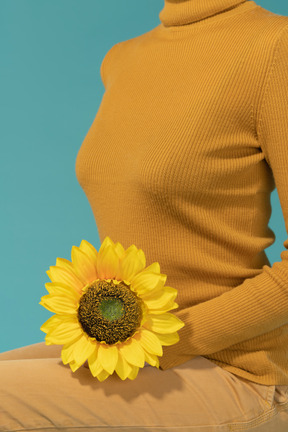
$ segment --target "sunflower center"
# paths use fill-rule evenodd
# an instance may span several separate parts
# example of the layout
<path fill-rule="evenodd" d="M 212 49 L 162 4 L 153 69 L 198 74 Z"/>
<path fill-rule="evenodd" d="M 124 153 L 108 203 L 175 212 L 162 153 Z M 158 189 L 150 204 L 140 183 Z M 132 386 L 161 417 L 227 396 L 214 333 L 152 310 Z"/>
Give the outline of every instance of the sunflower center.
<path fill-rule="evenodd" d="M 123 302 L 119 299 L 108 298 L 101 301 L 99 308 L 103 317 L 104 318 L 111 321 L 116 320 L 120 318 L 124 315 L 124 306 Z"/>
<path fill-rule="evenodd" d="M 100 280 L 92 283 L 89 287 L 85 289 L 85 293 L 80 297 L 78 312 L 78 319 L 83 329 L 89 336 L 94 338 L 100 342 L 104 341 L 108 344 L 113 344 L 117 342 L 123 342 L 128 338 L 132 336 L 140 325 L 142 317 L 141 301 L 133 291 L 123 282 L 116 285 L 111 281 Z"/>

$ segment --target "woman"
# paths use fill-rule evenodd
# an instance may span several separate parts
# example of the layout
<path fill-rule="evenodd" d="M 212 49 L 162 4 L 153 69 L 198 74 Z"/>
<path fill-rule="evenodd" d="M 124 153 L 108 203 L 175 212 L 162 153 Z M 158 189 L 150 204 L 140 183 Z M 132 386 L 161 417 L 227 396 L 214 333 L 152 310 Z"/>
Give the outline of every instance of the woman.
<path fill-rule="evenodd" d="M 285 250 L 281 254 L 282 261 L 270 265 L 264 250 L 274 242 L 274 234 L 267 225 L 271 214 L 270 195 L 276 186 L 288 232 L 288 121 L 288 17 L 274 14 L 249 0 L 166 0 L 160 15 L 161 24 L 144 34 L 116 44 L 108 51 L 101 64 L 101 75 L 105 91 L 99 110 L 77 156 L 76 175 L 90 202 L 98 228 L 101 242 L 107 236 L 127 247 L 134 244 L 145 251 L 147 262 L 159 261 L 163 274 L 168 275 L 167 283 L 178 290 L 176 315 L 186 324 L 179 332 L 180 340 L 173 346 L 164 346 L 159 369 L 149 366 L 140 370 L 136 380 L 122 380 L 115 374 L 102 383 L 95 380 L 87 367 L 81 367 L 74 373 L 60 360 L 61 346 L 49 346 L 39 343 L 0 354 L 0 384 L 1 431 L 71 430 L 167 431 L 171 430 L 217 432 L 223 431 L 283 432 L 288 430 L 288 249 L 288 240 L 284 241 Z"/>

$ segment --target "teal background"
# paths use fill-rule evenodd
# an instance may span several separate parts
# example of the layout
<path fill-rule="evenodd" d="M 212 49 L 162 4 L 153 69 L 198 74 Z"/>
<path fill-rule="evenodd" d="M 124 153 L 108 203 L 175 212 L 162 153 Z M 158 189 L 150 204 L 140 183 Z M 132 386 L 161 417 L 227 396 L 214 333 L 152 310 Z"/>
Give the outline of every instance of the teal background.
<path fill-rule="evenodd" d="M 55 265 L 57 256 L 71 260 L 71 245 L 79 246 L 82 239 L 86 239 L 99 250 L 100 242 L 93 214 L 87 199 L 76 178 L 75 169 L 76 156 L 98 110 L 104 90 L 100 75 L 100 65 L 105 54 L 115 43 L 143 34 L 159 24 L 159 13 L 164 5 L 164 0 L 104 0 L 0 0 L 0 43 L 1 51 L 0 74 L 0 105 L 1 125 L 0 132 L 1 152 L 0 167 L 1 183 L 1 225 L 0 352 L 43 341 L 46 335 L 39 328 L 52 314 L 39 304 L 41 296 L 46 295 L 45 283 L 50 281 L 46 272 L 51 265 Z M 272 214 L 269 225 L 276 235 L 276 242 L 266 250 L 270 262 L 281 261 L 280 254 L 284 248 L 283 243 L 287 236 L 277 190 L 271 194 Z M 288 15 L 287 0 L 257 0 L 257 4 L 277 14 Z"/>

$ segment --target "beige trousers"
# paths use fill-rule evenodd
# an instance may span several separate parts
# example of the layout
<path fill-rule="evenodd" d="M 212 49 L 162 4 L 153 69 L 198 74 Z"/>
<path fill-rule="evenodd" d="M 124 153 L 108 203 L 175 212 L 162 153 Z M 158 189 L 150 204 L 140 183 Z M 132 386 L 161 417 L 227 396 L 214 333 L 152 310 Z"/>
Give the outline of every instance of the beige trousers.
<path fill-rule="evenodd" d="M 82 367 L 73 373 L 68 365 L 63 364 L 60 357 L 62 346 L 47 346 L 42 342 L 5 352 L 0 354 L 0 432 L 36 431 L 89 432 L 95 431 L 124 432 L 167 432 L 221 432 L 236 431 L 267 432 L 288 432 L 288 386 L 262 385 L 246 380 L 226 371 L 206 358 L 199 356 L 179 366 L 163 371 L 151 366 L 141 368 L 135 380 L 121 380 L 115 373 L 102 383 L 93 377 L 89 369 Z"/>

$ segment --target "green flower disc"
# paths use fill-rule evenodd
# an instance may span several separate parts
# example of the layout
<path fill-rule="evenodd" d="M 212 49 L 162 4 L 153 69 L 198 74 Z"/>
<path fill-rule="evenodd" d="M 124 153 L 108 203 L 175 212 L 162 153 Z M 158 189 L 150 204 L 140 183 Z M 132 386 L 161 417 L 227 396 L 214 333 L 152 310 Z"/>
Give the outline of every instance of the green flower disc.
<path fill-rule="evenodd" d="M 100 280 L 92 283 L 81 297 L 79 302 L 78 315 L 78 319 L 83 329 L 90 337 L 94 338 L 99 342 L 103 341 L 107 344 L 113 344 L 117 342 L 123 342 L 128 338 L 132 336 L 140 325 L 143 316 L 141 305 L 142 301 L 123 281 L 116 285 L 112 281 Z"/>

